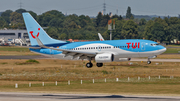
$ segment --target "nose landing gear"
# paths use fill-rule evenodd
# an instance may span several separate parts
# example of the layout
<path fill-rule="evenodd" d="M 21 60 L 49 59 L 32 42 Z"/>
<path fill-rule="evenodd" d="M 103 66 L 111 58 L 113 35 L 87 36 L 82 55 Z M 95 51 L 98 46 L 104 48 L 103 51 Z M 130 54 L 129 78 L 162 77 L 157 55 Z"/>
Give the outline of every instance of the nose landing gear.
<path fill-rule="evenodd" d="M 151 61 L 147 61 L 148 64 L 151 64 Z"/>
<path fill-rule="evenodd" d="M 150 58 L 149 57 L 147 63 L 150 64 L 151 64 Z"/>

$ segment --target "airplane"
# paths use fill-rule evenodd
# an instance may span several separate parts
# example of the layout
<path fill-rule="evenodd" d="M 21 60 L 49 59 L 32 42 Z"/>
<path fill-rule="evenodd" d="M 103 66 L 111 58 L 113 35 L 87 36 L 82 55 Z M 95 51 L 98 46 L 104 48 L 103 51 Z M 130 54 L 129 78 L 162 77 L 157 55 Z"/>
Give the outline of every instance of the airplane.
<path fill-rule="evenodd" d="M 61 59 L 82 59 L 82 60 L 86 59 L 89 61 L 86 65 L 87 69 L 88 68 L 94 67 L 91 61 L 94 60 L 96 61 L 96 66 L 98 67 L 102 67 L 104 63 L 118 61 L 116 62 L 125 61 L 129 61 L 131 58 L 136 57 L 148 57 L 148 59 L 147 63 L 149 64 L 151 63 L 150 59 L 155 57 L 160 54 L 166 51 L 166 48 L 153 41 L 140 39 L 132 39 L 116 40 L 96 41 L 82 42 L 78 42 L 68 43 L 64 41 L 54 39 L 49 36 L 44 30 L 29 13 L 22 13 L 24 20 L 28 33 L 31 44 L 31 47 L 38 47 L 36 48 L 30 48 L 29 47 L 30 51 L 50 56 Z"/>

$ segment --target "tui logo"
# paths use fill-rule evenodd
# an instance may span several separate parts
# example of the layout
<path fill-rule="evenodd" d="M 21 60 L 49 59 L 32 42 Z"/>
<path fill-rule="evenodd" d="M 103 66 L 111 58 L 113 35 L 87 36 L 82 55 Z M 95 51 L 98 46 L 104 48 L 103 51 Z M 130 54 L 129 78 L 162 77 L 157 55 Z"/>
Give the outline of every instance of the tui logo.
<path fill-rule="evenodd" d="M 31 31 L 29 32 L 34 39 L 35 39 L 35 36 L 33 35 L 33 31 Z M 37 38 L 39 36 L 39 32 L 38 31 Z M 37 29 L 40 30 L 40 28 Z"/>
<path fill-rule="evenodd" d="M 135 47 L 140 48 L 140 42 L 137 43 L 137 41 L 134 46 L 134 43 L 129 42 L 131 43 L 125 43 L 129 46 L 128 47 L 129 50 L 131 44 L 132 46 L 132 48 L 134 49 L 137 48 Z M 137 44 L 138 44 L 138 45 L 137 46 Z"/>

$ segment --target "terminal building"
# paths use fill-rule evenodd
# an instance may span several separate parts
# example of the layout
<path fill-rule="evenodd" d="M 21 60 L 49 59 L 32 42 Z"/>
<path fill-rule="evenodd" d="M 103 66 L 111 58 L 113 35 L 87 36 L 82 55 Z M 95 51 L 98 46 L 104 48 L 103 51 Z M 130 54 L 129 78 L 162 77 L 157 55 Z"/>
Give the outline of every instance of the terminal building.
<path fill-rule="evenodd" d="M 9 30 L 0 30 L 0 41 L 1 45 L 3 43 L 8 43 L 18 45 L 24 46 L 23 45 L 29 46 L 30 44 L 29 36 L 28 35 L 27 30 L 11 30 L 7 29 Z"/>

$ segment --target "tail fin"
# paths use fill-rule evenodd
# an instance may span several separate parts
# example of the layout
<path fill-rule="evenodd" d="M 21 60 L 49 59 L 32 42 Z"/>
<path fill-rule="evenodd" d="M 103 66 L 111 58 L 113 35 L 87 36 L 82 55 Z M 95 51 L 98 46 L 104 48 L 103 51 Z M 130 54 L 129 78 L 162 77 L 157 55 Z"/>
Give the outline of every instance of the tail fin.
<path fill-rule="evenodd" d="M 100 41 L 104 41 L 104 39 L 99 32 L 98 34 Z"/>
<path fill-rule="evenodd" d="M 36 35 L 41 41 L 44 45 L 51 46 L 60 46 L 64 44 L 66 44 L 66 42 L 54 39 L 51 38 L 44 30 L 36 21 L 29 13 L 23 13 L 23 17 L 25 22 L 26 27 L 29 37 L 31 44 L 31 46 L 38 46 L 38 44 L 35 38 Z"/>

